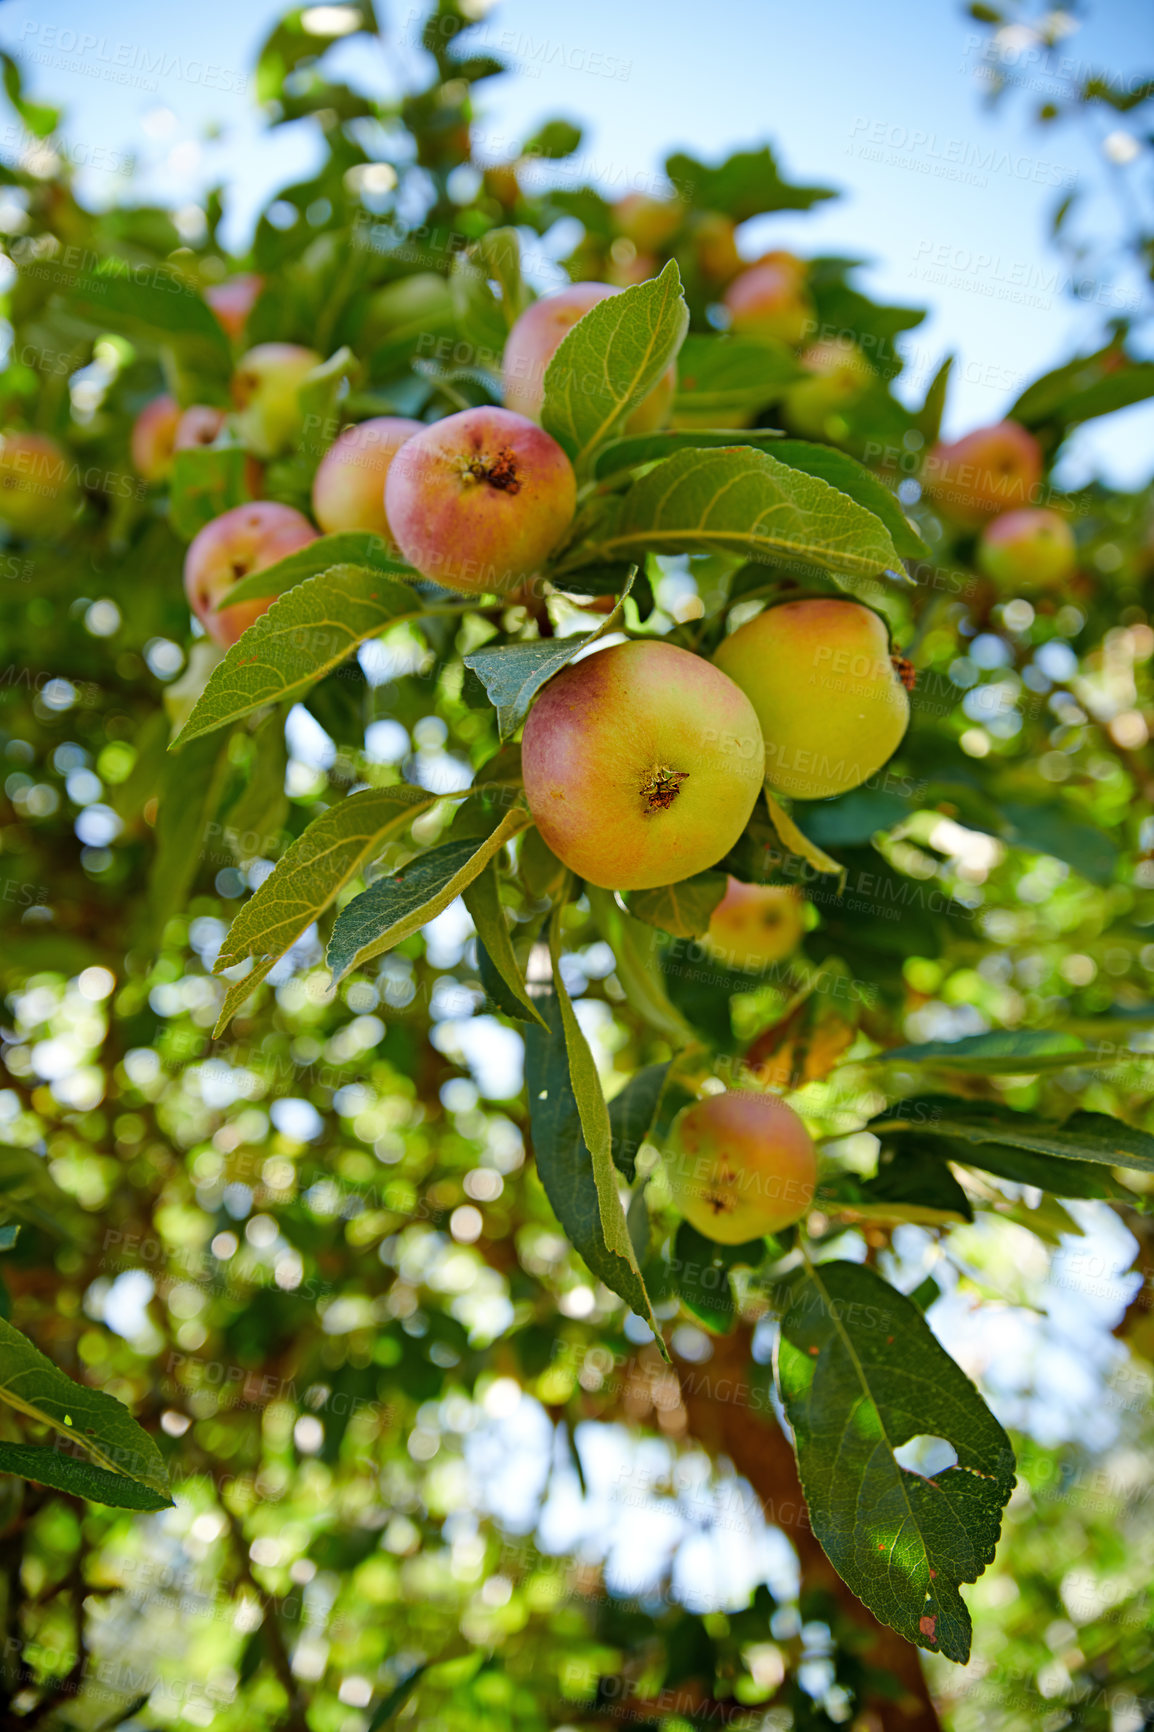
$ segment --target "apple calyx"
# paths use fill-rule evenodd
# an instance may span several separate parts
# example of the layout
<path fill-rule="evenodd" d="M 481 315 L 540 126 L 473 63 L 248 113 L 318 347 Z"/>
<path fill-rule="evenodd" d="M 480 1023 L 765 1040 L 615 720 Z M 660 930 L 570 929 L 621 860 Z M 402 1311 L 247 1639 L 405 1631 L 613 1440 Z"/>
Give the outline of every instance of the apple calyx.
<path fill-rule="evenodd" d="M 521 480 L 517 470 L 516 459 L 511 451 L 503 448 L 491 462 L 477 455 L 468 462 L 465 473 L 468 478 L 478 482 L 485 482 L 496 490 L 512 494 L 519 493 L 521 486 Z"/>
<path fill-rule="evenodd" d="M 650 814 L 670 809 L 676 799 L 683 782 L 688 779 L 689 772 L 677 771 L 665 765 L 655 765 L 642 779 L 639 790 L 645 812 Z"/>

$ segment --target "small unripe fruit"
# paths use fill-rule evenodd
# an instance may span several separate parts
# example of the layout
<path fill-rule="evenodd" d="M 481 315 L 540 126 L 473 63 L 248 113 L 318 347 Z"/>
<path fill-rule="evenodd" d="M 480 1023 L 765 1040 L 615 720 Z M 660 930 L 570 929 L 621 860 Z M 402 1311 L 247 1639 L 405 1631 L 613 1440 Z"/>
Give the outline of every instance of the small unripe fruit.
<path fill-rule="evenodd" d="M 826 435 L 828 418 L 841 412 L 863 394 L 875 375 L 860 349 L 851 342 L 830 341 L 812 345 L 799 358 L 800 364 L 812 376 L 789 387 L 784 396 L 785 419 L 791 428 L 807 436 L 820 439 Z"/>
<path fill-rule="evenodd" d="M 148 482 L 156 483 L 167 479 L 171 472 L 176 435 L 181 418 L 181 409 L 170 395 L 161 395 L 151 400 L 135 419 L 130 438 L 130 448 L 133 465 L 139 475 Z"/>
<path fill-rule="evenodd" d="M 735 333 L 774 339 L 791 345 L 799 343 L 815 324 L 814 308 L 805 290 L 803 268 L 791 255 L 776 255 L 741 272 L 726 289 L 723 301 L 731 316 L 731 328 Z"/>
<path fill-rule="evenodd" d="M 76 502 L 76 488 L 67 455 L 52 438 L 32 432 L 8 431 L 0 435 L 0 520 L 19 533 L 35 534 L 48 530 L 60 531 L 64 528 Z"/>
<path fill-rule="evenodd" d="M 690 1224 L 714 1242 L 734 1245 L 775 1233 L 801 1219 L 812 1205 L 818 1171 L 813 1142 L 800 1116 L 776 1096 L 743 1091 L 711 1095 L 682 1110 L 672 1128 L 665 1162 L 675 1205 Z"/>
<path fill-rule="evenodd" d="M 1001 587 L 1015 587 L 1025 590 L 1049 589 L 1062 585 L 1076 568 L 1077 550 L 1073 531 L 1065 517 L 1052 509 L 1034 508 L 1009 512 L 993 520 L 985 529 L 978 547 L 977 560 L 980 569 Z"/>
<path fill-rule="evenodd" d="M 502 366 L 506 408 L 536 420 L 541 415 L 547 367 L 565 336 L 593 306 L 623 291 L 620 287 L 600 282 L 580 282 L 531 304 L 514 323 L 506 343 Z M 647 397 L 632 410 L 623 425 L 624 431 L 631 434 L 651 431 L 665 424 L 672 402 L 677 380 L 676 364 L 672 362 Z"/>
<path fill-rule="evenodd" d="M 742 688 L 755 708 L 765 741 L 766 781 L 773 789 L 790 796 L 810 800 L 842 793 L 860 785 L 892 756 L 907 730 L 910 711 L 908 694 L 891 655 L 885 621 L 857 602 L 815 596 L 770 607 L 727 637 L 715 653 L 714 662 Z"/>
<path fill-rule="evenodd" d="M 568 530 L 576 506 L 576 479 L 562 447 L 532 421 L 501 408 L 478 407 L 445 418 L 409 438 L 392 460 L 385 485 L 385 508 L 391 533 L 406 559 L 427 578 L 468 593 L 504 591 L 538 571 Z"/>
<path fill-rule="evenodd" d="M 267 568 L 316 539 L 316 531 L 303 515 L 287 505 L 264 501 L 234 507 L 200 529 L 188 548 L 184 569 L 184 585 L 189 604 L 212 640 L 226 647 L 236 642 L 249 625 L 272 605 L 275 596 L 262 597 L 217 611 L 218 603 L 236 583 L 253 572 Z"/>
<path fill-rule="evenodd" d="M 796 949 L 804 930 L 804 900 L 795 886 L 745 884 L 730 876 L 725 895 L 711 915 L 706 940 L 709 949 L 732 966 L 750 970 L 783 960 Z"/>
<path fill-rule="evenodd" d="M 322 530 L 331 533 L 342 531 L 369 531 L 391 539 L 383 498 L 388 472 L 397 451 L 411 436 L 424 431 L 424 422 L 402 417 L 378 417 L 344 429 L 323 457 L 314 478 L 312 493 L 313 513 Z"/>
<path fill-rule="evenodd" d="M 321 362 L 321 356 L 312 349 L 290 343 L 266 343 L 249 350 L 239 363 L 232 384 L 233 398 L 238 410 L 237 424 L 241 439 L 245 446 L 262 458 L 271 458 L 287 450 L 300 430 L 303 418 L 299 397 L 300 387 L 308 373 Z"/>
<path fill-rule="evenodd" d="M 1019 424 L 1008 421 L 972 432 L 953 443 L 939 444 L 931 451 L 921 477 L 924 490 L 943 514 L 964 528 L 981 528 L 992 516 L 1030 505 L 1043 475 L 1042 451 L 1036 439 Z"/>
<path fill-rule="evenodd" d="M 638 192 L 632 192 L 624 196 L 612 206 L 614 223 L 619 233 L 634 244 L 639 251 L 655 252 L 675 235 L 683 220 L 684 208 L 678 201 L 660 200 Z"/>
<path fill-rule="evenodd" d="M 705 212 L 695 221 L 692 231 L 693 248 L 698 267 L 707 282 L 717 284 L 728 282 L 743 269 L 743 261 L 737 248 L 734 223 L 729 217 L 717 212 Z"/>
<path fill-rule="evenodd" d="M 589 655 L 566 668 L 547 684 L 530 712 L 523 734 L 522 767 L 529 808 L 547 846 L 574 872 L 596 886 L 621 890 L 650 888 L 676 882 L 714 865 L 737 842 L 750 818 L 762 781 L 765 754 L 753 707 L 733 683 L 703 658 L 661 641 L 648 640 L 620 644 Z"/>
<path fill-rule="evenodd" d="M 242 273 L 205 289 L 204 298 L 229 336 L 236 342 L 242 335 L 250 312 L 263 287 L 263 277 L 252 273 Z"/>

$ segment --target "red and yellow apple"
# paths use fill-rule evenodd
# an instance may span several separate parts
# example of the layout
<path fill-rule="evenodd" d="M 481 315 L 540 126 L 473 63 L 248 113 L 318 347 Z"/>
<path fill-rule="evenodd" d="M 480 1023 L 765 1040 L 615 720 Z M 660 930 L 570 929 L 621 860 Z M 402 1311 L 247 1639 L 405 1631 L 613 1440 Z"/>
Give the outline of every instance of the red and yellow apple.
<path fill-rule="evenodd" d="M 725 895 L 711 915 L 705 942 L 714 954 L 737 967 L 752 970 L 783 960 L 795 950 L 804 932 L 804 900 L 796 886 L 748 884 L 729 876 Z"/>
<path fill-rule="evenodd" d="M 506 343 L 502 367 L 506 408 L 534 419 L 539 418 L 544 396 L 546 370 L 559 345 L 588 310 L 607 298 L 623 292 L 621 288 L 607 283 L 581 282 L 534 302 L 522 313 L 513 326 Z M 670 364 L 647 396 L 626 417 L 623 430 L 632 434 L 649 432 L 666 424 L 678 380 L 675 362 Z"/>
<path fill-rule="evenodd" d="M 978 546 L 977 561 L 980 569 L 1001 587 L 1025 590 L 1041 590 L 1061 587 L 1077 566 L 1077 549 L 1073 531 L 1067 519 L 1055 510 L 1044 508 L 1026 508 L 1003 514 L 987 524 Z"/>
<path fill-rule="evenodd" d="M 576 479 L 568 459 L 558 444 L 534 422 L 500 407 L 478 407 L 455 414 L 424 428 L 403 443 L 391 460 L 385 485 L 385 509 L 390 532 L 407 561 L 428 578 L 463 592 L 503 592 L 537 572 L 564 536 L 572 520 L 576 502 Z"/>
<path fill-rule="evenodd" d="M 130 438 L 130 449 L 133 466 L 143 479 L 154 484 L 167 479 L 171 472 L 176 435 L 182 413 L 175 399 L 166 394 L 152 399 L 141 411 L 134 421 Z"/>
<path fill-rule="evenodd" d="M 321 356 L 312 349 L 291 343 L 269 342 L 249 350 L 239 361 L 232 383 L 233 400 L 238 411 L 237 427 L 242 443 L 260 458 L 272 458 L 288 450 L 301 428 L 303 417 L 299 394 L 304 379 L 321 361 Z"/>
<path fill-rule="evenodd" d="M 395 454 L 408 439 L 424 431 L 425 423 L 405 417 L 377 417 L 344 429 L 322 459 L 313 481 L 312 502 L 314 517 L 324 532 L 363 530 L 391 539 L 384 503 L 385 482 Z"/>
<path fill-rule="evenodd" d="M 703 212 L 693 223 L 691 234 L 694 255 L 703 279 L 712 284 L 728 283 L 743 269 L 743 261 L 737 247 L 735 226 L 731 218 L 720 212 Z"/>
<path fill-rule="evenodd" d="M 265 501 L 235 507 L 205 525 L 189 544 L 184 567 L 184 586 L 190 606 L 210 638 L 226 647 L 236 642 L 249 625 L 269 608 L 275 596 L 262 597 L 219 610 L 217 606 L 235 584 L 251 573 L 269 567 L 317 538 L 316 530 L 301 513 L 286 505 Z"/>
<path fill-rule="evenodd" d="M 522 763 L 526 795 L 533 818 L 546 844 L 571 870 L 594 885 L 622 890 L 650 888 L 680 881 L 717 863 L 737 841 L 747 825 L 762 783 L 765 753 L 754 709 L 735 684 L 706 660 L 660 640 L 626 642 L 586 655 L 547 683 L 530 712 L 523 734 Z"/>
<path fill-rule="evenodd" d="M 776 791 L 801 799 L 823 798 L 856 788 L 885 764 L 898 747 L 908 727 L 910 708 L 906 687 L 892 658 L 885 621 L 870 609 L 850 600 L 817 596 L 771 606 L 728 636 L 715 652 L 714 661 L 746 693 L 758 717 L 765 743 L 766 781 Z"/>
<path fill-rule="evenodd" d="M 816 324 L 814 307 L 805 287 L 805 266 L 788 253 L 774 253 L 744 270 L 728 285 L 722 301 L 730 315 L 730 328 L 737 334 L 773 339 L 792 345 L 797 345 Z"/>
<path fill-rule="evenodd" d="M 632 242 L 638 251 L 652 253 L 657 251 L 677 233 L 683 219 L 684 207 L 679 201 L 658 199 L 640 192 L 633 192 L 625 195 L 612 206 L 612 215 L 615 227 L 620 235 Z"/>
<path fill-rule="evenodd" d="M 265 280 L 255 273 L 242 273 L 205 288 L 204 298 L 229 336 L 236 342 L 242 336 L 250 312 L 260 294 Z"/>
<path fill-rule="evenodd" d="M 50 436 L 10 429 L 0 435 L 0 520 L 19 533 L 37 534 L 47 530 L 59 531 L 65 528 L 77 500 L 76 481 L 68 456 Z"/>
<path fill-rule="evenodd" d="M 1016 423 L 1007 421 L 974 431 L 951 443 L 940 443 L 929 453 L 921 478 L 923 490 L 944 515 L 963 528 L 980 529 L 993 516 L 1035 504 L 1043 470 L 1042 450 L 1033 435 Z"/>
<path fill-rule="evenodd" d="M 681 1110 L 671 1127 L 665 1158 L 674 1204 L 687 1221 L 706 1237 L 721 1244 L 739 1244 L 777 1232 L 801 1219 L 812 1206 L 817 1176 L 816 1150 L 805 1124 L 796 1112 L 775 1095 L 742 1090 L 710 1095 Z"/>

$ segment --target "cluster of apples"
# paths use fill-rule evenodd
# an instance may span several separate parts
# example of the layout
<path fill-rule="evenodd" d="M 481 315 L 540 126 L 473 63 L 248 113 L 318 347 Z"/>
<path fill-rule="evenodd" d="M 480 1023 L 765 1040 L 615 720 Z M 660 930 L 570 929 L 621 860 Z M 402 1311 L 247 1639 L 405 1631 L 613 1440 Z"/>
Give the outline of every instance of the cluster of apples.
<path fill-rule="evenodd" d="M 1009 420 L 989 427 L 978 429 L 951 443 L 937 445 L 929 455 L 921 478 L 924 490 L 944 516 L 963 531 L 980 532 L 975 556 L 979 568 L 1000 587 L 1030 592 L 1060 589 L 1077 567 L 1077 547 L 1068 518 L 1054 508 L 1027 503 L 1038 496 L 1044 467 L 1042 450 L 1034 436 L 1019 424 Z"/>

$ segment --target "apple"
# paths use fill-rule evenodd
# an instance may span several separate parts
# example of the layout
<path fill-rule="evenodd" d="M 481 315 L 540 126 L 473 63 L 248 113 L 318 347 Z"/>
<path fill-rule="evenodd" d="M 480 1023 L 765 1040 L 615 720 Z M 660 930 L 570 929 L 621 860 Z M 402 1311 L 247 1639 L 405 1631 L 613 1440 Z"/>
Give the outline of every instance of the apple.
<path fill-rule="evenodd" d="M 743 269 L 743 261 L 737 248 L 734 222 L 727 216 L 718 212 L 704 212 L 694 221 L 691 233 L 694 254 L 703 278 L 712 285 L 728 282 Z"/>
<path fill-rule="evenodd" d="M 287 450 L 300 430 L 303 414 L 299 400 L 299 390 L 305 378 L 322 360 L 315 350 L 294 344 L 274 342 L 257 345 L 240 359 L 232 383 L 233 398 L 238 411 L 237 426 L 242 442 L 259 457 L 272 458 Z"/>
<path fill-rule="evenodd" d="M 797 887 L 747 884 L 729 876 L 725 895 L 711 915 L 705 942 L 713 953 L 736 967 L 752 970 L 783 960 L 796 949 L 804 930 L 804 901 Z"/>
<path fill-rule="evenodd" d="M 264 278 L 254 273 L 242 273 L 205 288 L 204 298 L 231 339 L 238 342 L 242 335 L 250 312 L 264 286 Z"/>
<path fill-rule="evenodd" d="M 714 661 L 747 695 L 757 714 L 765 741 L 766 781 L 775 791 L 810 800 L 842 793 L 860 785 L 893 755 L 907 730 L 910 711 L 908 693 L 891 656 L 887 627 L 882 617 L 857 602 L 819 595 L 771 606 L 728 636 L 715 652 Z"/>
<path fill-rule="evenodd" d="M 425 424 L 412 418 L 378 417 L 344 429 L 322 459 L 313 481 L 312 502 L 314 517 L 324 532 L 362 530 L 374 532 L 391 540 L 384 502 L 385 482 L 394 457 L 406 440 L 425 430 Z"/>
<path fill-rule="evenodd" d="M 502 367 L 507 408 L 531 418 L 539 418 L 544 395 L 545 375 L 550 361 L 563 339 L 590 308 L 607 298 L 622 292 L 620 287 L 600 282 L 581 282 L 532 303 L 514 323 L 506 343 Z M 645 433 L 665 424 L 676 387 L 676 364 L 672 362 L 649 394 L 630 413 L 623 424 L 625 433 Z"/>
<path fill-rule="evenodd" d="M 803 1218 L 812 1204 L 817 1178 L 816 1152 L 808 1130 L 799 1115 L 776 1095 L 732 1090 L 702 1099 L 681 1110 L 671 1127 L 665 1163 L 676 1208 L 695 1229 L 714 1242 L 735 1245 L 775 1233 Z"/>
<path fill-rule="evenodd" d="M 208 405 L 193 405 L 182 413 L 176 429 L 174 451 L 211 447 L 215 444 L 228 418 L 224 410 Z M 262 489 L 264 473 L 263 466 L 249 453 L 245 454 L 245 482 L 248 493 L 254 498 L 259 498 Z"/>
<path fill-rule="evenodd" d="M 447 417 L 411 436 L 392 458 L 385 486 L 385 510 L 391 533 L 406 560 L 426 577 L 466 593 L 504 591 L 537 572 L 568 531 L 576 506 L 576 479 L 562 447 L 532 421 L 499 407 L 477 407 Z"/>
<path fill-rule="evenodd" d="M 981 570 L 1001 587 L 1024 589 L 1049 589 L 1061 586 L 1077 567 L 1077 548 L 1072 528 L 1065 517 L 1049 508 L 1027 508 L 1006 513 L 990 522 L 982 533 L 977 552 L 977 562 Z"/>
<path fill-rule="evenodd" d="M 213 519 L 198 532 L 188 548 L 184 569 L 184 586 L 191 608 L 211 638 L 226 648 L 237 641 L 247 627 L 270 607 L 275 597 L 261 597 L 217 612 L 218 603 L 233 585 L 249 574 L 267 568 L 317 538 L 317 532 L 301 513 L 286 505 L 265 501 L 238 506 Z"/>
<path fill-rule="evenodd" d="M 631 192 L 615 202 L 612 207 L 612 217 L 618 233 L 631 242 L 639 251 L 655 253 L 675 235 L 683 219 L 683 207 L 679 201 L 657 199 L 639 192 Z"/>
<path fill-rule="evenodd" d="M 793 345 L 799 344 L 816 323 L 813 305 L 805 289 L 805 267 L 790 254 L 771 254 L 741 272 L 729 285 L 723 297 L 723 303 L 730 315 L 730 326 L 734 333 L 778 340 Z"/>
<path fill-rule="evenodd" d="M 1043 471 L 1042 450 L 1033 435 L 1016 423 L 1008 421 L 974 431 L 953 443 L 939 443 L 929 454 L 921 477 L 923 489 L 942 513 L 963 528 L 981 529 L 992 516 L 1033 504 Z"/>
<path fill-rule="evenodd" d="M 545 843 L 572 871 L 596 886 L 621 890 L 651 888 L 679 881 L 714 865 L 735 844 L 747 825 L 762 783 L 765 752 L 753 707 L 731 680 L 701 657 L 657 639 L 618 644 L 583 657 L 550 680 L 530 711 L 523 734 L 522 765 L 528 806 Z"/>
<path fill-rule="evenodd" d="M 863 394 L 875 376 L 872 368 L 859 348 L 850 341 L 822 341 L 809 347 L 799 356 L 799 363 L 811 376 L 789 387 L 784 394 L 784 418 L 792 429 L 812 438 L 823 439 L 827 436 L 829 419 L 842 411 Z"/>
<path fill-rule="evenodd" d="M 130 438 L 131 460 L 138 474 L 148 482 L 157 483 L 167 479 L 171 472 L 176 433 L 181 417 L 181 410 L 173 397 L 161 394 L 146 404 L 134 421 Z"/>
<path fill-rule="evenodd" d="M 66 452 L 50 437 L 32 432 L 8 430 L 0 434 L 0 520 L 19 533 L 31 535 L 65 528 L 77 501 L 77 488 L 72 466 Z"/>

